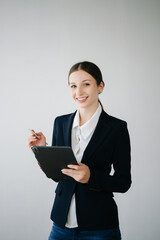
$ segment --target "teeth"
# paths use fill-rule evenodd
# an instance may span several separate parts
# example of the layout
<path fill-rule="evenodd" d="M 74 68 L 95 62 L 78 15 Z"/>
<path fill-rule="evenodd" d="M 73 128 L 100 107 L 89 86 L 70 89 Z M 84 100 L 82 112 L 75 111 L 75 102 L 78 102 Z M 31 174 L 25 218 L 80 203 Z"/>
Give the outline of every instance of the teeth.
<path fill-rule="evenodd" d="M 78 100 L 82 100 L 86 99 L 86 97 L 84 98 L 78 98 Z"/>

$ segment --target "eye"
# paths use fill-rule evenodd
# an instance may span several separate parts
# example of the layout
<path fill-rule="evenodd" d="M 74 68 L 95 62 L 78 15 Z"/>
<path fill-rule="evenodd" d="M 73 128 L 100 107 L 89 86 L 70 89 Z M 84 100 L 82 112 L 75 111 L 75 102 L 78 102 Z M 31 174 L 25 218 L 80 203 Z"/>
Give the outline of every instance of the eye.
<path fill-rule="evenodd" d="M 70 87 L 72 88 L 76 88 L 76 85 L 71 85 Z"/>
<path fill-rule="evenodd" d="M 87 86 L 91 85 L 88 83 L 83 84 L 86 86 Z"/>

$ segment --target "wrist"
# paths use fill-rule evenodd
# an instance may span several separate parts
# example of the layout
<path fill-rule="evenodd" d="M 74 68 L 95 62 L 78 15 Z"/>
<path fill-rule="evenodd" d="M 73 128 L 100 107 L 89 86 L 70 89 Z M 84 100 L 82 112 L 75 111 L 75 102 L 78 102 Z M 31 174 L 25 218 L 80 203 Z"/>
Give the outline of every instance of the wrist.
<path fill-rule="evenodd" d="M 90 174 L 90 169 L 88 168 L 87 180 L 86 183 L 88 183 L 90 178 L 91 172 Z"/>

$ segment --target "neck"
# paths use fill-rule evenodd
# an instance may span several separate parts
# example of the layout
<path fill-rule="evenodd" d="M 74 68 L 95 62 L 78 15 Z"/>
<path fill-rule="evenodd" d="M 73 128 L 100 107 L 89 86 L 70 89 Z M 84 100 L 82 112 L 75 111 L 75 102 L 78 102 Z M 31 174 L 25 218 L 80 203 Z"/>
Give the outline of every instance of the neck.
<path fill-rule="evenodd" d="M 79 125 L 81 126 L 89 120 L 93 115 L 96 111 L 99 105 L 98 101 L 97 104 L 88 108 L 80 108 L 79 111 Z"/>

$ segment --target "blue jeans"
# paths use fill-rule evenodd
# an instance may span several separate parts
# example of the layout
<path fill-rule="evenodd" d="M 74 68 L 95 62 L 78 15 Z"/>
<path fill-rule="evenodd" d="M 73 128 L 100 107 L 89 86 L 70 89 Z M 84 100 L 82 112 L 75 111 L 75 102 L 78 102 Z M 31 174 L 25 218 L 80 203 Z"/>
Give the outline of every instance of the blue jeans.
<path fill-rule="evenodd" d="M 117 228 L 109 229 L 105 230 L 87 231 L 79 231 L 78 228 L 71 228 L 73 229 L 68 228 L 64 228 L 64 229 L 58 226 L 54 223 L 49 237 L 48 240 L 120 240 L 121 238 L 119 227 Z"/>

